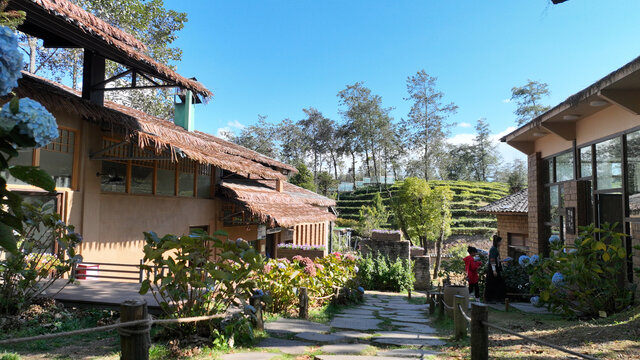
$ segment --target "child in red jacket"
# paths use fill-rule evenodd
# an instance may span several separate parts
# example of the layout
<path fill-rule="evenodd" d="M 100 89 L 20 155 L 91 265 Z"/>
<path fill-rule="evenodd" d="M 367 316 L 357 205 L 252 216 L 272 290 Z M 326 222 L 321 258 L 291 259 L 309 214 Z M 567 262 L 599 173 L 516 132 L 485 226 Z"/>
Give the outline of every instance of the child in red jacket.
<path fill-rule="evenodd" d="M 483 264 L 479 261 L 479 257 L 477 255 L 477 249 L 469 245 L 467 249 L 469 255 L 463 259 L 465 263 L 465 269 L 467 273 L 467 277 L 469 284 L 469 294 L 474 294 L 476 299 L 480 299 L 478 268 Z"/>

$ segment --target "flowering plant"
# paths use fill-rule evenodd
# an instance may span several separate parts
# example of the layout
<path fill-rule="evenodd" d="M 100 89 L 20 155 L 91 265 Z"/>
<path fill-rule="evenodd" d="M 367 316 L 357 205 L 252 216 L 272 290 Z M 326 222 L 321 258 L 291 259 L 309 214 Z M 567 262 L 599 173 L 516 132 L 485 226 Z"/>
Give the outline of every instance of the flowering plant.
<path fill-rule="evenodd" d="M 579 314 L 590 316 L 596 316 L 601 311 L 612 313 L 622 310 L 631 302 L 632 290 L 619 284 L 619 277 L 623 275 L 627 256 L 625 244 L 623 240 L 626 235 L 614 231 L 615 225 L 604 224 L 601 228 L 597 228 L 593 225 L 581 228 L 579 235 L 573 244 L 564 244 L 557 238 L 550 239 L 551 253 L 550 258 L 542 259 L 531 259 L 532 266 L 527 267 L 532 279 L 531 292 L 539 295 L 539 304 L 548 306 L 551 310 L 573 316 Z"/>
<path fill-rule="evenodd" d="M 22 65 L 23 63 L 22 56 L 19 51 L 17 37 L 12 30 L 5 26 L 0 25 L 0 96 L 4 96 L 11 92 L 14 88 L 18 86 L 17 81 L 21 76 Z"/>
<path fill-rule="evenodd" d="M 323 251 L 326 249 L 325 246 L 321 245 L 301 245 L 289 243 L 282 243 L 277 245 L 278 249 L 283 249 L 298 250 L 309 251 L 307 250 L 316 251 Z"/>

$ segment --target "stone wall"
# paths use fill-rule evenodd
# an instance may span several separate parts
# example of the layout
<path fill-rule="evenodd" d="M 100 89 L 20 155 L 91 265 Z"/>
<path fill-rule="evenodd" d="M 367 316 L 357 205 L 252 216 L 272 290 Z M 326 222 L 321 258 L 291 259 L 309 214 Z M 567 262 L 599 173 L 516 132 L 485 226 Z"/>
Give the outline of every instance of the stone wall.
<path fill-rule="evenodd" d="M 313 260 L 324 257 L 327 253 L 326 250 L 308 250 L 296 249 L 276 248 L 276 258 L 286 258 L 290 260 L 295 256 L 299 255 L 303 257 L 307 257 Z"/>
<path fill-rule="evenodd" d="M 565 234 L 565 243 L 569 244 L 573 244 L 579 231 L 578 227 L 587 225 L 588 217 L 587 211 L 590 208 L 586 202 L 585 194 L 587 190 L 585 181 L 571 181 L 563 184 L 564 202 L 565 208 L 570 207 L 575 208 L 575 216 L 576 234 Z"/>
<path fill-rule="evenodd" d="M 388 256 L 392 260 L 397 258 L 406 259 L 410 259 L 410 242 L 406 240 L 398 241 L 377 240 L 369 239 L 362 239 L 360 242 L 360 251 L 364 257 L 369 254 L 373 256 L 380 254 Z"/>
<path fill-rule="evenodd" d="M 430 256 L 416 256 L 414 263 L 414 271 L 415 279 L 414 288 L 417 290 L 428 290 L 431 288 L 430 267 Z"/>
<path fill-rule="evenodd" d="M 528 156 L 528 241 L 531 254 L 544 254 L 545 246 L 545 242 L 539 240 L 544 236 L 543 219 L 543 195 L 542 162 L 540 153 L 537 152 Z"/>
<path fill-rule="evenodd" d="M 497 214 L 497 221 L 498 235 L 503 239 L 500 245 L 499 251 L 502 258 L 506 258 L 508 255 L 508 233 L 517 234 L 522 234 L 527 235 L 526 246 L 530 246 L 530 252 L 532 246 L 528 239 L 528 235 L 529 227 L 527 214 L 517 213 L 519 214 Z M 531 252 L 533 255 L 535 252 Z"/>

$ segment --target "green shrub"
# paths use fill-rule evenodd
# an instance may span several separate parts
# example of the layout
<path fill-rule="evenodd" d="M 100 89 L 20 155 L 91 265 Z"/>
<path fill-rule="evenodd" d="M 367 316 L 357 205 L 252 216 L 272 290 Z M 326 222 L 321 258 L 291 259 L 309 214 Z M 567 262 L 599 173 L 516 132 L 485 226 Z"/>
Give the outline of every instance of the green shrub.
<path fill-rule="evenodd" d="M 359 258 L 357 263 L 358 269 L 358 281 L 366 290 L 397 291 L 395 292 L 405 291 L 413 289 L 413 284 L 415 280 L 412 261 L 399 259 L 391 260 L 387 257 L 379 254 L 374 257 L 369 253 L 367 256 Z"/>
<path fill-rule="evenodd" d="M 354 228 L 356 227 L 358 223 L 356 220 L 343 218 L 338 218 L 335 220 L 335 224 L 337 227 L 341 227 Z"/>
<path fill-rule="evenodd" d="M 551 257 L 543 260 L 536 265 L 529 267 L 532 282 L 530 290 L 534 293 L 539 293 L 539 300 L 541 304 L 546 304 L 552 311 L 561 312 L 570 316 L 580 315 L 587 316 L 596 316 L 602 311 L 611 314 L 622 310 L 631 303 L 633 291 L 625 286 L 624 271 L 627 256 L 624 240 L 626 235 L 614 231 L 615 225 L 604 224 L 600 229 L 592 225 L 580 228 L 580 233 L 573 245 L 565 245 L 554 238 L 550 239 Z"/>
<path fill-rule="evenodd" d="M 0 354 L 0 360 L 20 360 L 22 359 L 20 355 L 16 353 L 2 353 L 4 354 Z"/>
<path fill-rule="evenodd" d="M 506 292 L 508 293 L 529 294 L 530 290 L 530 283 L 529 274 L 526 268 L 520 265 L 517 261 L 513 261 L 507 266 L 503 266 L 502 276 L 504 280 Z"/>
<path fill-rule="evenodd" d="M 140 294 L 145 294 L 150 290 L 165 314 L 171 317 L 186 317 L 211 315 L 225 312 L 232 305 L 245 306 L 255 287 L 255 275 L 262 270 L 263 257 L 244 240 L 222 240 L 216 236 L 226 237 L 226 233 L 218 232 L 211 236 L 202 231 L 198 231 L 186 236 L 165 235 L 161 238 L 152 232 L 144 233 L 146 244 L 143 249 L 145 265 L 140 266 L 148 275 L 141 285 Z M 246 329 L 249 320 L 243 315 L 223 325 L 210 323 L 208 335 L 215 337 L 223 335 L 229 337 L 235 333 L 239 338 L 243 335 L 236 332 L 238 328 Z M 188 336 L 202 331 L 202 326 L 197 323 L 187 323 L 175 329 L 182 335 Z M 156 271 L 162 268 L 166 271 Z M 247 336 L 252 337 L 252 332 Z"/>
<path fill-rule="evenodd" d="M 75 254 L 75 248 L 82 241 L 82 237 L 74 231 L 74 227 L 61 221 L 60 215 L 52 212 L 53 204 L 35 205 L 22 203 L 22 211 L 25 220 L 23 230 L 18 236 L 18 251 L 14 253 L 8 252 L 4 254 L 4 258 L 0 258 L 0 314 L 18 314 L 56 281 L 60 279 L 71 270 L 74 265 L 82 260 L 81 256 Z M 68 283 L 74 280 L 72 276 L 61 281 Z M 50 253 L 56 246 L 61 250 L 57 253 Z"/>

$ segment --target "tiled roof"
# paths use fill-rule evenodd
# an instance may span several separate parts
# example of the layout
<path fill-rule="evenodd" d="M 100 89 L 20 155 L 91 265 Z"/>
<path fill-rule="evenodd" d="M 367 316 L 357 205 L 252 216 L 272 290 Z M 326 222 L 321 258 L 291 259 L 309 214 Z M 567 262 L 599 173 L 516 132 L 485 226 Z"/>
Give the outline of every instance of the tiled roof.
<path fill-rule="evenodd" d="M 524 214 L 528 213 L 528 192 L 526 188 L 520 191 L 511 195 L 507 196 L 481 208 L 477 209 L 477 212 L 490 213 L 520 213 Z"/>

